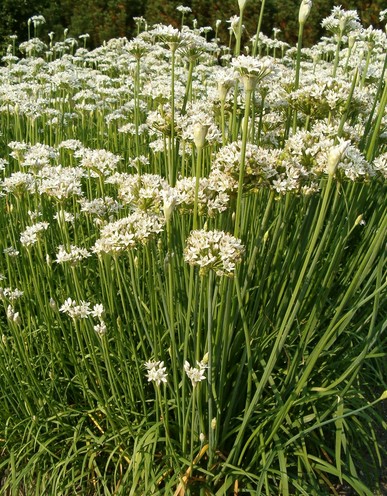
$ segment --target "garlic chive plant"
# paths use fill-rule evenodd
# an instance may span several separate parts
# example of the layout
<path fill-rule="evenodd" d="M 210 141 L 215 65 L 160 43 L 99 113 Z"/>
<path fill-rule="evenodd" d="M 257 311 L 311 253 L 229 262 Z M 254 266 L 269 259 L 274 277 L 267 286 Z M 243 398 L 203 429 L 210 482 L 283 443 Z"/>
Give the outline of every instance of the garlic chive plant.
<path fill-rule="evenodd" d="M 278 29 L 270 39 L 261 32 L 265 4 L 262 0 L 256 35 L 243 46 L 242 32 L 246 1 L 240 0 L 230 21 L 230 44 L 227 48 L 206 36 L 212 28 L 191 23 L 191 7 L 178 6 L 182 26 L 148 25 L 145 19 L 136 17 L 137 37 L 112 39 L 90 52 L 83 34 L 80 44 L 65 33 L 62 41 L 38 39 L 38 29 L 45 19 L 36 15 L 28 21 L 29 39 L 18 47 L 14 36 L 0 67 L 0 494 L 186 495 L 207 494 L 327 494 L 345 484 L 356 494 L 368 496 L 375 492 L 383 458 L 380 433 L 383 423 L 380 403 L 386 399 L 386 274 L 387 83 L 386 32 L 361 25 L 357 12 L 335 7 L 322 24 L 327 33 L 314 47 L 302 48 L 302 35 L 313 5 L 309 0 L 300 1 L 298 46 L 292 47 L 281 41 Z"/>

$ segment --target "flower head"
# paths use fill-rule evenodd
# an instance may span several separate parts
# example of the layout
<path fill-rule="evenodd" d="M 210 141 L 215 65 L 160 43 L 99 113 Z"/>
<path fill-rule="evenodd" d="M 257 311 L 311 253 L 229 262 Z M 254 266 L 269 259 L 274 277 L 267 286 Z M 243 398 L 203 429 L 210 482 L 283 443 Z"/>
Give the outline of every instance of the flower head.
<path fill-rule="evenodd" d="M 190 363 L 186 360 L 184 364 L 184 369 L 188 377 L 191 381 L 193 387 L 194 387 L 200 382 L 206 379 L 204 373 L 207 367 L 206 363 L 202 360 L 203 361 L 197 362 L 198 367 L 191 367 Z"/>
<path fill-rule="evenodd" d="M 154 362 L 150 361 L 144 364 L 147 370 L 147 377 L 149 382 L 155 382 L 158 387 L 162 383 L 166 383 L 168 374 L 167 375 L 166 368 L 164 365 L 164 361 L 158 361 Z"/>
<path fill-rule="evenodd" d="M 222 231 L 211 231 L 197 230 L 191 232 L 187 240 L 186 247 L 184 251 L 184 259 L 191 265 L 196 265 L 200 267 L 200 274 L 203 275 L 212 269 L 218 275 L 232 277 L 236 267 L 236 264 L 240 262 L 244 251 L 241 241 L 233 236 Z"/>

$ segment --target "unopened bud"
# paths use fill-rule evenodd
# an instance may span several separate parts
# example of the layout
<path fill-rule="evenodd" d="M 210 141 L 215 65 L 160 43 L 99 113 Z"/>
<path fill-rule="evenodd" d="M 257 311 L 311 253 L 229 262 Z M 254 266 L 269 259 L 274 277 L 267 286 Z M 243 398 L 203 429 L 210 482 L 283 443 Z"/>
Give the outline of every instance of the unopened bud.
<path fill-rule="evenodd" d="M 205 141 L 206 137 L 209 127 L 208 125 L 204 125 L 200 123 L 196 123 L 198 124 L 195 124 L 193 132 L 194 136 L 194 142 L 196 147 L 199 148 L 203 148 L 205 144 Z"/>
<path fill-rule="evenodd" d="M 175 206 L 176 200 L 175 198 L 171 197 L 164 197 L 164 201 L 163 208 L 165 220 L 167 222 L 169 221 L 171 217 Z"/>
<path fill-rule="evenodd" d="M 217 421 L 216 418 L 213 418 L 211 422 L 211 429 L 214 430 L 215 430 L 217 425 Z"/>
<path fill-rule="evenodd" d="M 312 0 L 302 0 L 299 11 L 299 23 L 303 25 L 306 21 L 310 13 L 312 6 Z"/>
<path fill-rule="evenodd" d="M 238 0 L 238 2 L 239 8 L 241 12 L 243 11 L 247 2 L 247 0 Z"/>
<path fill-rule="evenodd" d="M 350 143 L 349 141 L 342 141 L 340 144 L 332 148 L 329 153 L 328 158 L 327 171 L 330 176 L 334 175 L 336 171 L 338 165 L 343 157 L 344 154 Z"/>

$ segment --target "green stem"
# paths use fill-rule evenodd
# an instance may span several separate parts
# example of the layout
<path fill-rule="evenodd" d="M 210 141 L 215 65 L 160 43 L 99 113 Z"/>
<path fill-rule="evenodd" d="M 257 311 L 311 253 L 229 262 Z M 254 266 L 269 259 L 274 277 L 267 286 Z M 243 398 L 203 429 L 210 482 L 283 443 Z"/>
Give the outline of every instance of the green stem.
<path fill-rule="evenodd" d="M 237 201 L 236 206 L 235 223 L 234 232 L 235 238 L 239 236 L 241 216 L 243 189 L 245 166 L 246 149 L 247 145 L 248 131 L 249 118 L 251 97 L 252 95 L 252 90 L 245 90 L 245 108 L 243 125 L 242 136 L 242 142 L 240 162 L 240 166 L 238 186 Z"/>
<path fill-rule="evenodd" d="M 265 0 L 262 0 L 260 11 L 257 28 L 255 40 L 254 39 L 253 51 L 252 55 L 255 57 L 257 53 L 257 49 L 260 31 L 261 31 L 261 27 L 262 23 L 264 10 L 265 6 Z"/>
<path fill-rule="evenodd" d="M 304 26 L 304 23 L 300 23 L 299 26 L 298 37 L 297 50 L 296 67 L 295 72 L 295 76 L 294 91 L 298 90 L 299 86 L 300 74 L 301 54 L 302 46 L 302 42 Z M 297 112 L 298 111 L 294 110 L 293 119 L 293 135 L 296 131 L 297 127 Z"/>
<path fill-rule="evenodd" d="M 208 467 L 211 467 L 214 453 L 214 431 L 211 426 L 213 415 L 213 394 L 212 389 L 213 385 L 212 378 L 212 368 L 213 364 L 212 347 L 212 338 L 213 316 L 212 303 L 213 293 L 212 289 L 213 285 L 213 272 L 210 270 L 208 277 L 207 304 L 207 338 L 208 366 L 207 374 L 208 388 L 208 430 L 209 448 L 208 452 L 209 454 Z"/>

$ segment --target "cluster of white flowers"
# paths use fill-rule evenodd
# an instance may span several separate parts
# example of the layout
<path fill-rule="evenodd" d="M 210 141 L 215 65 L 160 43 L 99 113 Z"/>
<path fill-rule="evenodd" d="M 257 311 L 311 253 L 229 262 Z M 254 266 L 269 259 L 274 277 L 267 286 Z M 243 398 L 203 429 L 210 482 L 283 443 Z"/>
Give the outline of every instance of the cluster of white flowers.
<path fill-rule="evenodd" d="M 96 242 L 92 250 L 98 254 L 104 253 L 117 254 L 134 247 L 139 244 L 145 244 L 156 234 L 161 232 L 164 227 L 164 218 L 157 215 L 150 215 L 137 211 L 129 216 L 107 224 L 101 228 L 100 238 Z"/>
<path fill-rule="evenodd" d="M 75 320 L 80 319 L 86 319 L 91 315 L 92 311 L 90 307 L 90 303 L 82 300 L 79 303 L 68 297 L 60 308 L 59 311 L 68 315 Z"/>
<path fill-rule="evenodd" d="M 104 308 L 102 304 L 96 304 L 91 308 L 91 303 L 82 300 L 78 303 L 77 301 L 68 298 L 59 309 L 59 311 L 69 316 L 74 320 L 87 319 L 91 317 L 98 319 L 98 323 L 94 324 L 94 329 L 97 334 L 101 336 L 105 334 L 107 330 L 106 322 L 103 320 L 104 312 Z"/>
<path fill-rule="evenodd" d="M 322 124 L 318 124 L 309 131 L 299 131 L 289 138 L 285 144 L 284 151 L 282 155 L 282 164 L 286 169 L 287 176 L 292 178 L 304 185 L 305 181 L 309 181 L 314 179 L 320 175 L 328 173 L 328 158 L 331 150 L 334 146 L 336 137 L 334 128 Z M 342 172 L 346 177 L 352 181 L 364 179 L 368 179 L 376 174 L 376 170 L 364 157 L 355 145 L 348 142 L 345 151 L 337 165 L 337 170 Z"/>
<path fill-rule="evenodd" d="M 272 72 L 274 65 L 273 60 L 269 57 L 259 59 L 255 57 L 243 55 L 240 55 L 231 61 L 231 64 L 236 74 L 241 78 L 246 90 L 248 89 L 252 90 L 258 82 L 262 80 Z"/>
<path fill-rule="evenodd" d="M 197 144 L 198 134 L 203 135 L 203 147 L 205 141 L 210 144 L 213 144 L 221 141 L 221 134 L 215 122 L 214 114 L 211 108 L 209 108 L 207 103 L 197 102 L 188 106 L 186 114 L 184 116 L 180 116 L 176 119 L 177 131 L 183 140 L 188 142 Z"/>
<path fill-rule="evenodd" d="M 160 176 L 155 174 L 129 175 L 127 174 L 122 176 L 121 180 L 116 181 L 119 187 L 118 190 L 118 195 L 124 205 L 129 205 L 145 212 L 160 212 L 163 202 L 162 191 L 168 188 L 168 182 Z"/>
<path fill-rule="evenodd" d="M 144 364 L 147 371 L 147 377 L 149 382 L 154 382 L 158 387 L 162 383 L 166 383 L 168 375 L 166 371 L 166 368 L 163 361 L 149 361 Z"/>
<path fill-rule="evenodd" d="M 4 248 L 3 251 L 4 254 L 10 257 L 16 257 L 18 256 L 20 252 L 15 248 L 12 246 L 11 246 Z"/>
<path fill-rule="evenodd" d="M 58 246 L 58 252 L 56 256 L 56 263 L 60 264 L 67 263 L 71 265 L 75 265 L 79 262 L 91 255 L 87 249 L 72 245 L 71 245 L 69 249 L 62 245 Z"/>
<path fill-rule="evenodd" d="M 54 219 L 58 221 L 59 224 L 68 223 L 72 223 L 74 222 L 76 217 L 70 212 L 62 210 L 60 210 L 54 214 Z"/>
<path fill-rule="evenodd" d="M 197 363 L 197 367 L 191 367 L 190 363 L 187 361 L 185 361 L 184 366 L 184 370 L 191 381 L 193 387 L 196 387 L 197 384 L 202 381 L 206 379 L 206 378 L 204 374 L 208 366 L 207 365 L 207 361 L 208 360 L 204 359 L 202 361 L 198 362 Z"/>
<path fill-rule="evenodd" d="M 223 212 L 228 208 L 231 195 L 237 190 L 237 182 L 232 177 L 228 176 L 221 171 L 215 170 L 209 174 L 209 178 L 199 178 L 199 184 L 197 200 L 198 206 L 198 214 L 213 217 L 217 214 Z M 176 208 L 182 213 L 192 212 L 194 208 L 195 198 L 195 192 L 196 178 L 182 178 L 177 181 L 174 189 L 175 195 L 175 200 Z"/>
<path fill-rule="evenodd" d="M 232 277 L 235 271 L 237 264 L 241 262 L 243 254 L 245 250 L 240 240 L 229 234 L 222 231 L 212 231 L 196 230 L 191 232 L 186 242 L 186 246 L 184 252 L 184 260 L 191 265 L 199 266 L 200 270 L 199 272 L 202 276 L 212 269 L 218 276 L 225 276 Z"/>
<path fill-rule="evenodd" d="M 361 29 L 360 19 L 357 11 L 351 10 L 345 10 L 340 6 L 334 6 L 330 15 L 322 21 L 321 25 L 328 30 L 336 34 L 347 34 L 352 31 Z"/>
<path fill-rule="evenodd" d="M 82 196 L 83 194 L 82 190 L 81 179 L 84 175 L 84 170 L 79 167 L 63 167 L 60 165 L 53 167 L 45 167 L 37 174 L 37 186 L 40 194 L 44 194 L 51 197 L 61 200 L 74 196 Z"/>
<path fill-rule="evenodd" d="M 41 169 L 45 166 L 50 166 L 52 162 L 57 160 L 59 156 L 58 151 L 52 147 L 39 143 L 28 147 L 20 164 L 23 167 L 29 168 L 32 172 L 37 171 Z"/>
<path fill-rule="evenodd" d="M 99 218 L 104 218 L 107 216 L 109 217 L 115 214 L 122 209 L 122 204 L 116 200 L 109 196 L 106 196 L 102 198 L 96 198 L 90 201 L 82 197 L 79 201 L 81 208 L 81 212 L 84 212 L 89 215 L 93 215 Z"/>
<path fill-rule="evenodd" d="M 245 188 L 256 188 L 269 185 L 271 180 L 276 177 L 281 151 L 276 149 L 267 149 L 247 142 L 244 165 L 245 169 L 244 180 Z M 222 147 L 216 155 L 213 165 L 213 169 L 222 172 L 237 181 L 239 177 L 241 157 L 241 153 L 242 141 L 236 141 Z"/>
<path fill-rule="evenodd" d="M 113 173 L 117 168 L 118 163 L 122 160 L 122 158 L 106 150 L 102 149 L 95 150 L 87 148 L 82 148 L 74 153 L 75 157 L 80 158 L 80 166 L 86 169 L 88 169 L 104 176 L 107 176 Z"/>
<path fill-rule="evenodd" d="M 16 288 L 16 289 L 12 290 L 11 288 L 7 287 L 6 288 L 0 287 L 0 300 L 7 300 L 11 302 L 12 303 L 18 299 L 22 296 L 23 296 L 24 292 Z"/>
<path fill-rule="evenodd" d="M 10 176 L 5 178 L 0 184 L 3 189 L 6 193 L 12 193 L 15 195 L 22 195 L 25 193 L 30 193 L 34 192 L 35 188 L 35 182 L 33 174 L 16 171 L 18 172 L 13 172 Z"/>
<path fill-rule="evenodd" d="M 21 233 L 20 237 L 20 241 L 23 246 L 29 247 L 35 244 L 39 240 L 39 236 L 43 231 L 47 230 L 49 226 L 49 222 L 39 222 L 30 226 L 29 226 Z"/>
<path fill-rule="evenodd" d="M 376 171 L 380 173 L 386 180 L 387 178 L 387 152 L 385 152 L 374 159 L 373 166 L 375 170 Z"/>

